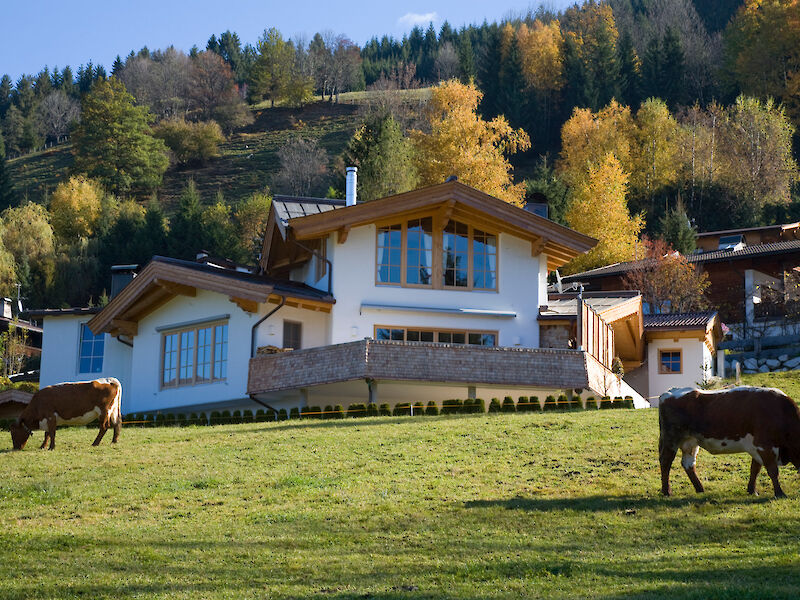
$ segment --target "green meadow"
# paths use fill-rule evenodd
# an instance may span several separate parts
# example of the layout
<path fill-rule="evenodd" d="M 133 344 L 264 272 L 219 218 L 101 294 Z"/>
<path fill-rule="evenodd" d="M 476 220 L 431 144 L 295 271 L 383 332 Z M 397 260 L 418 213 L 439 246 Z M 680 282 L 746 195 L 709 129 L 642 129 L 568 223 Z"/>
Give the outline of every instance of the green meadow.
<path fill-rule="evenodd" d="M 773 501 L 766 473 L 759 478 L 760 497 L 749 497 L 745 492 L 749 461 L 747 455 L 711 456 L 701 451 L 697 466 L 709 492 L 696 496 L 676 460 L 671 499 L 659 496 L 656 410 L 612 410 L 605 411 L 380 418 L 240 424 L 209 427 L 124 428 L 119 445 L 90 446 L 95 431 L 78 428 L 59 430 L 55 452 L 39 451 L 40 431 L 23 452 L 10 452 L 10 435 L 0 453 L 0 598 L 529 598 L 796 598 L 800 584 L 800 487 L 797 474 L 785 467 L 781 475 L 789 500 Z"/>

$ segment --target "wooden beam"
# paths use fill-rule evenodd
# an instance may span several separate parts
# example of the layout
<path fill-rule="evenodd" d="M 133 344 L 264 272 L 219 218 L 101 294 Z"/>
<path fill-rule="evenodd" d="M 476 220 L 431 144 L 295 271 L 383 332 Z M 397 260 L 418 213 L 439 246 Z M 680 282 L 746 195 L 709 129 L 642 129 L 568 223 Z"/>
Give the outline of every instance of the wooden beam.
<path fill-rule="evenodd" d="M 112 327 L 121 331 L 127 335 L 132 336 L 138 335 L 138 322 L 129 320 L 117 319 L 112 319 L 111 323 Z"/>
<path fill-rule="evenodd" d="M 542 237 L 537 241 L 531 241 L 531 256 L 535 257 L 542 253 L 543 250 L 548 241 L 547 239 Z"/>
<path fill-rule="evenodd" d="M 254 314 L 258 312 L 258 303 L 255 301 L 232 296 L 228 299 L 234 303 L 246 312 Z"/>
<path fill-rule="evenodd" d="M 344 244 L 348 237 L 351 227 L 350 225 L 345 225 L 338 230 L 337 241 L 340 244 Z"/>
<path fill-rule="evenodd" d="M 455 199 L 450 199 L 445 203 L 440 211 L 440 223 L 439 228 L 444 229 L 448 225 L 452 215 L 456 203 Z"/>
<path fill-rule="evenodd" d="M 161 279 L 155 279 L 153 283 L 172 294 L 177 295 L 181 295 L 191 297 L 195 297 L 197 293 L 196 288 L 191 286 Z"/>

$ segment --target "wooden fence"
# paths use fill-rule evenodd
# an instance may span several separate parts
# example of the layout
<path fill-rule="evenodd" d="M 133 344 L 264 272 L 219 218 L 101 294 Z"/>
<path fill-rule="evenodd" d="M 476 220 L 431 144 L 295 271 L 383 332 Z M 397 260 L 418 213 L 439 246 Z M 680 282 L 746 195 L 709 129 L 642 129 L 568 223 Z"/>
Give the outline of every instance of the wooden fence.
<path fill-rule="evenodd" d="M 578 303 L 578 334 L 581 348 L 593 356 L 607 368 L 611 369 L 614 353 L 614 331 L 600 316 L 597 312 L 579 298 Z"/>

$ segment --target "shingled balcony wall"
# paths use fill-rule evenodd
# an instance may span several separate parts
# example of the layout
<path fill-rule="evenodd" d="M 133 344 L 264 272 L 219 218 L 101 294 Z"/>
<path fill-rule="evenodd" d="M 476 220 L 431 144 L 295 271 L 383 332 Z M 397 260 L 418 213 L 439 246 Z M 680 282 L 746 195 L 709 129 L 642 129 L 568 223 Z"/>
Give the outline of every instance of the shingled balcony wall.
<path fill-rule="evenodd" d="M 266 393 L 361 379 L 477 384 L 555 389 L 584 388 L 588 386 L 586 357 L 582 351 L 563 349 L 536 349 L 511 347 L 488 347 L 420 342 L 403 342 L 366 339 L 354 342 L 259 356 L 250 360 L 248 386 L 248 394 Z"/>

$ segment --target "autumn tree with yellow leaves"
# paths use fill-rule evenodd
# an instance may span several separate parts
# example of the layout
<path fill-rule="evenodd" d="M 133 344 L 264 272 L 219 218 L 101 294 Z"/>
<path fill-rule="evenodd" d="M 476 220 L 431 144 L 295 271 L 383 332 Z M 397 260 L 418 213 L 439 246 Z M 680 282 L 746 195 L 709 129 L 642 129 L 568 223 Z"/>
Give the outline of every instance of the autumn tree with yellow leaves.
<path fill-rule="evenodd" d="M 563 270 L 567 273 L 575 273 L 600 266 L 632 259 L 644 222 L 641 216 L 631 216 L 628 209 L 626 196 L 627 192 L 628 176 L 619 161 L 612 153 L 608 153 L 600 163 L 589 166 L 587 177 L 573 189 L 571 203 L 566 215 L 567 222 L 571 228 L 597 239 L 598 243 L 593 249 L 570 262 Z"/>
<path fill-rule="evenodd" d="M 418 163 L 417 168 L 421 185 L 431 185 L 443 182 L 449 175 L 456 175 L 461 182 L 513 204 L 522 205 L 525 189 L 524 184 L 514 184 L 512 178 L 512 167 L 506 157 L 520 151 L 527 150 L 531 146 L 529 136 L 521 129 L 513 129 L 502 115 L 487 122 L 476 113 L 483 94 L 472 84 L 464 84 L 454 79 L 442 83 L 432 89 L 432 95 L 425 109 L 426 131 L 412 130 L 410 136 L 417 155 Z"/>

